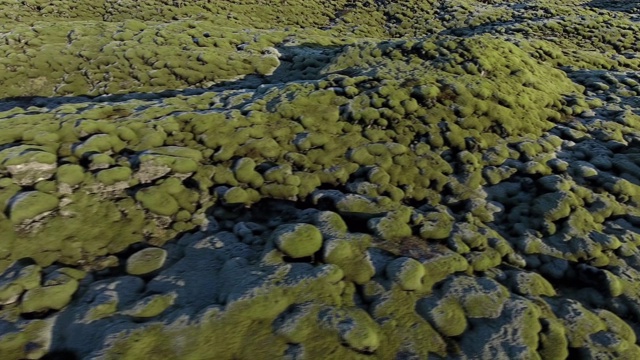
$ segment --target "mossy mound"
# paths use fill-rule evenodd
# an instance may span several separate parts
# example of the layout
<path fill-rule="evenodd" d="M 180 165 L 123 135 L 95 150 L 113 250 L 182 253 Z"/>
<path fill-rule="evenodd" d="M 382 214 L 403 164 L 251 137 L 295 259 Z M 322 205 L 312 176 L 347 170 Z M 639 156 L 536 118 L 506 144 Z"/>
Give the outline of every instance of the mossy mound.
<path fill-rule="evenodd" d="M 274 235 L 274 242 L 279 249 L 288 256 L 295 258 L 300 258 L 310 256 L 317 252 L 322 247 L 322 234 L 315 226 L 308 224 L 298 224 L 296 225 L 282 225 L 275 230 Z"/>
<path fill-rule="evenodd" d="M 135 275 L 145 275 L 159 269 L 163 266 L 167 256 L 167 252 L 160 248 L 147 248 L 137 252 L 127 259 L 126 269 L 128 274 Z"/>
<path fill-rule="evenodd" d="M 19 224 L 24 221 L 32 219 L 39 215 L 49 212 L 57 208 L 59 204 L 59 200 L 56 196 L 36 191 L 30 191 L 17 194 L 10 201 L 10 219 L 15 224 Z"/>

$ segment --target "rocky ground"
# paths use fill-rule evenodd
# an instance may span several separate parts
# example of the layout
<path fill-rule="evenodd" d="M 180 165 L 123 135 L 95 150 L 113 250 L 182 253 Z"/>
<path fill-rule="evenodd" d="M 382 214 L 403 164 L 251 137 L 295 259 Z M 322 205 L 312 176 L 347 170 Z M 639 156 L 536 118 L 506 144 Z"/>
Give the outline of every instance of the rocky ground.
<path fill-rule="evenodd" d="M 2 359 L 559 359 L 571 358 L 640 359 L 640 127 L 640 1 L 563 0 L 359 0 L 77 1 L 11 0 L 0 3 L 0 354 Z"/>

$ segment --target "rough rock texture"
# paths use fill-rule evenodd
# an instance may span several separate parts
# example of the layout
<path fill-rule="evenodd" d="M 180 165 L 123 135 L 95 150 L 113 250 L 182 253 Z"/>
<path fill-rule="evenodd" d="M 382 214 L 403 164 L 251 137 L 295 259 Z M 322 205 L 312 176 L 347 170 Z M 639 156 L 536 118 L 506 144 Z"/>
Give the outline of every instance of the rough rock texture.
<path fill-rule="evenodd" d="M 55 1 L 25 0 L 0 3 L 0 357 L 4 359 L 320 359 L 493 359 L 640 358 L 640 255 L 640 4 L 636 1 L 370 0 L 204 1 Z"/>

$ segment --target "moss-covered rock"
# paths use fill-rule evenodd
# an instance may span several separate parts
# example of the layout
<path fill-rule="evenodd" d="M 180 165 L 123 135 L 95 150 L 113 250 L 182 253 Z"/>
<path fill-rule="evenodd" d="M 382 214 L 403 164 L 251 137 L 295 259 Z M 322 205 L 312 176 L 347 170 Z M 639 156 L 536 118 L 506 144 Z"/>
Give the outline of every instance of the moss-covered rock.
<path fill-rule="evenodd" d="M 58 182 L 66 184 L 70 186 L 74 186 L 78 185 L 83 182 L 85 177 L 83 168 L 81 166 L 73 164 L 66 164 L 58 167 L 56 174 L 56 178 Z"/>
<path fill-rule="evenodd" d="M 46 213 L 56 209 L 59 204 L 59 200 L 57 196 L 36 191 L 29 191 L 25 192 L 19 193 L 10 200 L 9 213 L 11 221 L 15 224 L 19 224 L 26 220 L 32 219 L 44 213 Z"/>
<path fill-rule="evenodd" d="M 54 282 L 49 284 L 45 283 L 43 287 L 36 287 L 27 291 L 24 295 L 21 302 L 21 311 L 25 313 L 40 312 L 50 310 L 60 310 L 70 302 L 73 295 L 78 288 L 79 284 L 77 280 L 65 275 L 59 275 Z"/>
<path fill-rule="evenodd" d="M 433 285 L 445 279 L 450 275 L 455 273 L 464 271 L 468 269 L 469 265 L 466 259 L 462 256 L 450 250 L 439 254 L 424 262 L 423 263 L 425 267 L 426 273 L 424 280 L 426 289 L 431 289 Z"/>
<path fill-rule="evenodd" d="M 483 278 L 473 279 L 475 278 L 461 276 L 453 279 L 447 283 L 446 288 L 447 295 L 458 299 L 465 311 L 465 314 L 470 318 L 497 318 L 500 314 L 509 296 L 507 289 L 491 279 Z"/>
<path fill-rule="evenodd" d="M 453 228 L 454 222 L 454 218 L 450 215 L 446 209 L 439 209 L 439 211 L 426 213 L 424 217 L 424 222 L 420 229 L 420 236 L 425 239 L 432 239 L 439 240 L 448 238 Z"/>
<path fill-rule="evenodd" d="M 123 311 L 123 314 L 137 318 L 151 318 L 159 315 L 173 305 L 177 296 L 174 292 L 167 294 L 161 294 L 151 295 L 134 304 L 130 309 Z"/>
<path fill-rule="evenodd" d="M 96 174 L 96 178 L 101 182 L 106 185 L 111 185 L 115 184 L 119 182 L 126 182 L 131 178 L 132 172 L 131 168 L 125 167 L 119 166 L 121 167 L 117 167 L 100 171 Z"/>
<path fill-rule="evenodd" d="M 399 285 L 403 290 L 410 291 L 422 289 L 423 283 L 423 278 L 426 272 L 424 266 L 418 261 L 414 259 L 400 257 L 386 265 L 386 272 L 387 276 Z"/>
<path fill-rule="evenodd" d="M 272 236 L 276 245 L 283 253 L 292 258 L 299 258 L 311 256 L 322 248 L 322 234 L 318 228 L 310 224 L 285 224 L 276 228 Z"/>
<path fill-rule="evenodd" d="M 19 262 L 14 264 L 3 272 L 0 278 L 0 302 L 4 305 L 16 302 L 25 290 L 30 290 L 39 286 L 41 278 L 41 268 L 36 265 L 30 265 L 22 266 Z"/>
<path fill-rule="evenodd" d="M 450 337 L 462 335 L 466 329 L 468 325 L 465 315 L 465 311 L 457 299 L 450 297 L 445 297 L 439 300 L 431 298 L 421 299 L 417 304 L 417 309 L 420 314 L 432 324 L 439 333 L 445 336 Z"/>
<path fill-rule="evenodd" d="M 30 358 L 41 358 L 48 352 L 51 345 L 51 336 L 54 325 L 52 321 L 36 319 L 16 326 L 12 326 L 0 336 L 0 350 L 6 357 L 11 359 Z"/>
<path fill-rule="evenodd" d="M 345 234 L 345 235 L 332 238 L 326 240 L 323 249 L 323 258 L 326 263 L 334 264 L 342 268 L 346 277 L 356 283 L 361 284 L 366 283 L 375 273 L 375 269 L 371 260 L 369 253 L 365 250 L 371 242 L 371 238 L 364 234 L 357 235 L 355 234 Z"/>
<path fill-rule="evenodd" d="M 143 207 L 156 214 L 164 216 L 170 216 L 175 214 L 178 212 L 179 208 L 178 202 L 170 194 L 158 187 L 154 186 L 155 187 L 144 188 L 135 193 L 136 200 L 140 202 Z"/>
<path fill-rule="evenodd" d="M 410 237 L 412 234 L 412 228 L 407 224 L 411 215 L 411 208 L 403 208 L 403 209 L 388 213 L 385 217 L 370 219 L 367 224 L 370 230 L 377 236 L 383 239 L 391 241 L 403 238 Z"/>
<path fill-rule="evenodd" d="M 552 285 L 543 277 L 537 273 L 516 271 L 514 272 L 508 272 L 510 285 L 514 292 L 525 296 L 529 295 L 536 296 L 555 296 L 556 292 Z"/>
<path fill-rule="evenodd" d="M 167 251 L 160 248 L 146 248 L 133 254 L 127 259 L 126 268 L 127 273 L 134 275 L 145 275 L 153 272 L 161 268 L 165 263 L 167 256 Z"/>
<path fill-rule="evenodd" d="M 548 220 L 555 221 L 568 216 L 571 212 L 571 208 L 576 206 L 579 204 L 574 195 L 568 192 L 552 192 L 554 193 L 543 194 L 535 200 L 532 210 L 535 215 L 543 217 Z"/>

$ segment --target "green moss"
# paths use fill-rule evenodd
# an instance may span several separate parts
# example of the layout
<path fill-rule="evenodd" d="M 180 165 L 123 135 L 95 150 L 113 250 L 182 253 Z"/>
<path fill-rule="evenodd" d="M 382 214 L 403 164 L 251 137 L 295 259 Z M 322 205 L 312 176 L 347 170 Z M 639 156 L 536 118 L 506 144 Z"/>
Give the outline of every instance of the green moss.
<path fill-rule="evenodd" d="M 140 140 L 139 144 L 136 147 L 136 149 L 143 150 L 159 147 L 163 145 L 167 137 L 166 133 L 163 131 L 149 131 L 139 134 Z"/>
<path fill-rule="evenodd" d="M 90 154 L 95 152 L 102 153 L 110 151 L 118 152 L 125 148 L 126 144 L 116 136 L 112 135 L 104 134 L 95 134 L 86 140 L 79 146 L 75 147 L 74 151 L 74 155 L 78 158 L 82 158 L 86 154 Z"/>
<path fill-rule="evenodd" d="M 272 56 L 263 56 L 259 58 L 254 59 L 253 65 L 255 68 L 257 73 L 261 75 L 266 76 L 272 75 L 275 70 L 277 69 L 280 64 L 280 62 L 276 56 Z"/>
<path fill-rule="evenodd" d="M 39 149 L 31 149 L 28 147 L 19 147 L 17 148 L 10 148 L 4 151 L 0 156 L 0 162 L 6 167 L 14 165 L 19 165 L 31 162 L 34 162 L 44 164 L 54 164 L 57 159 L 56 155 Z"/>
<path fill-rule="evenodd" d="M 454 252 L 450 252 L 436 257 L 425 262 L 424 263 L 426 274 L 424 278 L 424 287 L 426 290 L 430 290 L 434 284 L 438 283 L 452 274 L 468 270 L 469 265 L 464 257 Z"/>
<path fill-rule="evenodd" d="M 555 312 L 558 317 L 564 326 L 568 342 L 568 346 L 573 347 L 584 347 L 589 341 L 589 336 L 600 331 L 605 331 L 607 327 L 604 321 L 602 320 L 594 313 L 578 303 L 569 303 L 565 301 L 559 306 Z M 565 314 L 572 314 L 570 319 L 565 317 Z"/>
<path fill-rule="evenodd" d="M 180 194 L 186 190 L 181 180 L 175 177 L 171 177 L 158 182 L 158 188 L 161 189 L 171 195 L 176 195 Z"/>
<path fill-rule="evenodd" d="M 386 267 L 386 276 L 396 282 L 404 291 L 413 291 L 422 289 L 423 283 L 423 278 L 426 272 L 424 266 L 416 260 L 404 257 L 401 257 L 389 263 Z"/>
<path fill-rule="evenodd" d="M 466 255 L 468 261 L 471 267 L 475 271 L 486 271 L 489 269 L 499 266 L 501 263 L 501 256 L 499 252 L 492 248 L 488 248 L 483 251 L 473 251 Z"/>
<path fill-rule="evenodd" d="M 281 153 L 282 153 L 282 149 L 278 143 L 274 140 L 270 138 L 265 138 L 261 139 L 249 140 L 245 145 L 241 146 L 238 150 L 238 154 L 242 156 L 257 154 L 262 157 L 266 159 L 273 159 L 278 158 Z"/>
<path fill-rule="evenodd" d="M 147 153 L 139 157 L 142 163 L 141 167 L 167 167 L 172 171 L 179 174 L 189 174 L 195 172 L 198 168 L 198 162 L 192 159 L 179 157 Z"/>
<path fill-rule="evenodd" d="M 22 190 L 22 187 L 18 185 L 13 183 L 13 181 L 9 178 L 4 178 L 0 180 L 0 181 L 5 180 L 8 184 L 2 187 L 0 193 L 0 209 L 4 212 L 9 205 L 10 204 L 10 200 Z"/>
<path fill-rule="evenodd" d="M 254 160 L 250 158 L 241 158 L 235 162 L 233 171 L 235 176 L 238 181 L 249 185 L 254 188 L 259 188 L 264 183 L 264 179 L 262 177 L 255 169 L 256 164 Z"/>
<path fill-rule="evenodd" d="M 181 190 L 178 192 L 172 195 L 176 200 L 181 208 L 193 214 L 196 210 L 200 199 L 200 195 L 197 191 L 181 186 Z M 254 199 L 254 197 L 251 198 Z"/>
<path fill-rule="evenodd" d="M 537 273 L 529 272 L 518 272 L 510 275 L 510 285 L 513 291 L 521 295 L 542 296 L 556 296 L 556 292 L 553 286 L 543 277 Z"/>
<path fill-rule="evenodd" d="M 140 21 L 132 19 L 129 19 L 125 20 L 123 25 L 125 29 L 135 32 L 139 32 L 147 28 L 147 25 Z"/>
<path fill-rule="evenodd" d="M 84 192 L 77 192 L 68 196 L 70 202 L 64 206 L 62 216 L 50 218 L 40 223 L 37 231 L 26 233 L 21 233 L 20 237 L 25 240 L 18 246 L 13 246 L 12 257 L 18 259 L 25 257 L 32 257 L 39 265 L 46 266 L 55 261 L 59 261 L 66 264 L 74 264 L 82 259 L 89 262 L 108 251 L 113 252 L 121 251 L 131 244 L 140 240 L 141 233 L 144 216 L 142 210 L 138 209 L 132 199 L 122 201 L 118 204 Z M 76 239 L 79 233 L 84 234 L 81 240 Z M 86 227 L 87 222 L 96 225 L 91 227 Z"/>
<path fill-rule="evenodd" d="M 559 191 L 551 193 L 544 194 L 535 199 L 532 210 L 535 214 L 551 221 L 555 221 L 570 215 L 572 206 L 577 206 L 578 203 L 575 197 L 572 193 Z"/>
<path fill-rule="evenodd" d="M 237 180 L 236 180 L 232 170 L 230 168 L 223 165 L 217 165 L 213 173 L 213 180 L 215 184 L 224 184 L 228 185 L 235 186 L 239 185 Z"/>
<path fill-rule="evenodd" d="M 161 294 L 151 295 L 134 304 L 133 308 L 123 311 L 123 314 L 138 318 L 151 318 L 159 315 L 174 304 L 177 294 L 173 293 Z"/>
<path fill-rule="evenodd" d="M 47 345 L 46 334 L 50 332 L 52 328 L 51 322 L 44 320 L 35 320 L 27 323 L 16 328 L 16 331 L 8 331 L 0 335 L 0 352 L 9 359 L 16 359 L 32 357 L 36 358 L 43 357 L 47 351 Z"/>
<path fill-rule="evenodd" d="M 407 224 L 409 220 L 410 214 L 409 208 L 404 208 L 400 210 L 388 213 L 387 216 L 379 218 L 373 218 L 368 221 L 367 226 L 375 235 L 383 239 L 391 241 L 408 237 L 412 235 L 412 228 Z"/>
<path fill-rule="evenodd" d="M 364 146 L 359 148 L 355 149 L 349 153 L 350 160 L 364 166 L 376 164 L 376 158 L 372 155 L 369 152 Z"/>
<path fill-rule="evenodd" d="M 139 251 L 130 256 L 127 260 L 126 269 L 127 273 L 134 275 L 143 275 L 154 272 L 162 267 L 167 257 L 167 251 L 160 248 L 155 248 L 147 248 Z"/>
<path fill-rule="evenodd" d="M 27 192 L 19 193 L 12 198 L 10 208 L 10 219 L 14 224 L 18 224 L 26 220 L 31 219 L 43 213 L 51 211 L 57 208 L 59 203 L 58 197 L 37 191 L 29 191 Z"/>
<path fill-rule="evenodd" d="M 58 188 L 56 182 L 54 181 L 39 181 L 34 186 L 35 190 L 45 193 L 49 194 L 53 194 L 57 192 Z"/>
<path fill-rule="evenodd" d="M 441 211 L 427 213 L 424 218 L 424 222 L 420 229 L 420 236 L 425 239 L 434 239 L 439 240 L 448 238 L 453 228 L 454 218 L 446 211 L 441 210 Z"/>
<path fill-rule="evenodd" d="M 204 165 L 199 167 L 195 174 L 191 178 L 196 181 L 198 185 L 199 191 L 206 191 L 213 186 L 213 180 L 212 182 L 213 175 L 215 171 L 215 167 L 212 165 Z"/>
<path fill-rule="evenodd" d="M 549 359 L 565 359 L 569 357 L 569 343 L 566 335 L 566 331 L 561 322 L 554 318 L 545 318 L 541 320 L 545 328 L 539 335 L 539 339 L 540 343 L 538 352 L 542 358 Z"/>
<path fill-rule="evenodd" d="M 115 161 L 110 155 L 106 154 L 93 154 L 88 157 L 91 163 L 90 163 L 89 167 L 93 169 L 96 169 L 107 168 L 113 165 L 115 165 Z"/>
<path fill-rule="evenodd" d="M 320 178 L 316 174 L 304 172 L 294 172 L 293 174 L 300 180 L 300 184 L 298 187 L 298 195 L 300 198 L 304 198 L 308 196 L 319 187 L 321 184 Z"/>
<path fill-rule="evenodd" d="M 135 199 L 140 202 L 143 207 L 156 214 L 164 216 L 171 216 L 178 212 L 179 206 L 176 200 L 171 195 L 157 187 L 150 187 L 148 188 L 144 188 L 135 193 Z"/>
<path fill-rule="evenodd" d="M 286 163 L 282 165 L 276 166 L 271 168 L 264 173 L 264 177 L 265 181 L 270 182 L 276 182 L 280 184 L 284 184 L 288 181 L 286 179 L 291 177 L 292 173 L 292 167 Z"/>
<path fill-rule="evenodd" d="M 325 241 L 325 245 L 323 249 L 323 258 L 326 263 L 338 265 L 344 271 L 346 278 L 358 284 L 365 284 L 374 275 L 375 270 L 368 256 L 362 256 L 369 245 L 371 241 L 370 237 L 363 234 L 361 235 L 350 234 L 339 238 L 333 238 Z"/>
<path fill-rule="evenodd" d="M 377 349 L 379 340 L 378 326 L 363 311 L 356 308 L 346 308 L 329 316 L 322 304 L 337 304 L 341 287 L 337 285 L 342 275 L 333 267 L 327 271 L 322 271 L 310 281 L 295 281 L 285 289 L 281 287 L 262 288 L 242 299 L 236 300 L 226 306 L 223 312 L 217 305 L 204 310 L 191 325 L 161 326 L 153 323 L 133 332 L 122 332 L 115 340 L 106 358 L 133 358 L 139 356 L 150 356 L 161 353 L 172 357 L 180 354 L 196 358 L 213 356 L 217 358 L 223 358 L 236 355 L 243 358 L 251 355 L 269 358 L 278 357 L 286 350 L 288 341 L 302 342 L 306 344 L 305 351 L 320 355 L 331 349 L 338 351 L 340 356 L 351 356 L 356 359 L 365 358 L 356 351 L 372 351 Z M 289 317 L 284 312 L 291 304 L 295 295 L 305 299 L 306 305 L 291 307 L 296 316 Z M 186 335 L 187 343 L 179 344 L 172 340 L 179 334 Z M 212 349 L 207 346 L 215 338 L 222 346 Z M 282 313 L 284 323 L 272 322 Z M 236 331 L 228 332 L 229 326 L 235 326 Z M 339 326 L 340 320 L 344 320 L 345 327 Z M 253 335 L 251 342 L 246 338 L 249 334 Z M 310 341 L 321 337 L 323 341 Z M 346 346 L 340 346 L 340 341 L 344 342 Z M 269 342 L 270 346 L 265 348 L 264 344 Z M 256 344 L 255 338 L 262 339 Z"/>
<path fill-rule="evenodd" d="M 437 302 L 436 306 L 431 309 L 428 313 L 428 319 L 439 333 L 445 336 L 460 336 L 467 328 L 467 321 L 464 310 L 458 300 L 450 297 L 446 297 Z"/>
<path fill-rule="evenodd" d="M 262 196 L 298 200 L 334 185 L 353 194 L 329 199 L 327 206 L 358 222 L 372 218 L 370 230 L 383 238 L 399 240 L 418 231 L 425 240 L 442 240 L 470 258 L 452 257 L 446 261 L 425 254 L 425 289 L 414 290 L 419 277 L 409 270 L 404 286 L 394 286 L 385 299 L 365 302 L 382 331 L 376 341 L 376 326 L 365 323 L 353 338 L 329 325 L 321 329 L 318 318 L 322 305 L 300 316 L 296 340 L 306 357 L 394 358 L 402 348 L 426 359 L 431 351 L 448 358 L 444 340 L 413 312 L 415 295 L 471 263 L 471 269 L 488 272 L 511 247 L 474 239 L 464 239 L 454 234 L 453 212 L 474 222 L 503 221 L 510 237 L 527 229 L 540 230 L 538 251 L 551 234 L 574 236 L 569 243 L 583 250 L 593 230 L 611 232 L 612 221 L 624 228 L 636 218 L 625 207 L 639 198 L 627 165 L 618 161 L 617 175 L 627 180 L 608 180 L 599 166 L 598 176 L 584 172 L 576 179 L 585 189 L 536 183 L 537 189 L 556 193 L 531 202 L 517 194 L 505 198 L 508 219 L 470 200 L 483 196 L 480 187 L 529 176 L 536 178 L 555 173 L 567 178 L 577 176 L 565 161 L 549 158 L 563 146 L 561 138 L 548 142 L 523 140 L 521 134 L 537 136 L 566 121 L 575 131 L 553 131 L 574 142 L 609 139 L 613 148 L 637 127 L 632 108 L 615 115 L 618 126 L 606 127 L 597 122 L 598 134 L 578 125 L 570 116 L 603 104 L 604 92 L 585 101 L 579 83 L 590 83 L 588 91 L 616 91 L 623 108 L 633 90 L 637 59 L 612 55 L 638 51 L 632 25 L 624 11 L 590 13 L 582 8 L 553 1 L 522 8 L 477 2 L 451 2 L 438 7 L 428 2 L 353 4 L 294 0 L 276 7 L 256 2 L 180 2 L 169 5 L 154 1 L 127 6 L 114 2 L 108 10 L 87 2 L 42 4 L 29 0 L 24 4 L 6 3 L 0 14 L 6 35 L 0 48 L 7 54 L 0 62 L 0 97 L 61 94 L 92 95 L 132 91 L 140 96 L 115 99 L 125 109 L 88 99 L 83 103 L 42 107 L 38 98 L 29 109 L 18 107 L 1 113 L 0 144 L 5 144 L 0 171 L 9 181 L 0 186 L 0 205 L 13 216 L 12 197 L 34 186 L 39 193 L 61 193 L 60 210 L 29 227 L 16 226 L 1 213 L 0 265 L 21 257 L 33 257 L 37 263 L 87 264 L 144 238 L 159 244 L 174 232 L 188 229 L 192 217 L 200 216 L 220 197 L 229 204 L 251 204 Z M 142 323 L 144 330 L 127 333 L 112 357 L 277 358 L 286 352 L 288 342 L 274 335 L 275 319 L 300 294 L 292 290 L 279 300 L 268 294 L 243 309 L 256 321 L 218 314 L 196 330 L 184 331 Z M 581 256 L 598 266 L 610 266 L 605 289 L 612 296 L 628 296 L 631 286 L 617 277 L 615 255 L 633 256 L 634 241 L 625 234 L 595 241 Z M 367 250 L 345 240 L 344 254 L 327 250 L 327 257 L 344 267 L 348 279 L 357 279 L 373 289 Z M 158 195 L 145 199 L 115 198 L 108 185 L 127 180 L 153 186 Z M 325 213 L 312 220 L 326 239 L 348 238 L 346 226 L 338 214 Z M 356 287 L 347 279 L 340 290 L 310 291 L 312 297 L 334 297 L 351 307 Z M 30 163 L 32 158 L 50 165 L 65 164 L 34 177 L 5 167 Z M 262 87 L 248 73 L 268 75 L 281 63 L 261 50 L 275 45 L 283 52 L 283 68 Z M 567 356 L 566 347 L 547 336 L 540 344 L 540 353 L 550 358 Z M 547 285 L 534 279 L 531 288 L 518 289 L 526 296 L 553 295 Z M 26 355 L 27 341 L 21 337 L 10 345 L 18 358 L 38 358 L 37 351 Z M 392 217 L 401 202 L 419 208 L 411 219 Z M 592 202 L 588 191 L 615 194 L 614 204 Z M 170 225 L 158 221 L 150 208 L 165 209 L 176 218 Z M 222 78 L 251 85 L 238 90 L 212 84 Z M 158 91 L 190 87 L 209 89 L 200 95 L 180 90 L 176 96 Z M 492 34 L 471 34 L 469 26 L 491 27 Z M 126 158 L 141 160 L 132 180 Z M 396 154 L 390 143 L 403 144 L 409 150 Z M 185 335 L 186 345 L 175 344 L 176 335 Z M 451 209 L 432 210 L 444 200 Z M 210 191 L 214 185 L 228 186 L 229 190 Z M 55 171 L 58 189 L 48 180 Z M 613 68 L 621 74 L 597 75 Z M 521 33 L 526 36 L 502 36 L 498 33 Z M 19 147 L 21 154 L 4 155 Z M 529 249 L 525 238 L 519 251 Z M 578 197 L 564 197 L 570 189 Z M 202 344 L 223 344 L 213 349 Z"/>
<path fill-rule="evenodd" d="M 117 167 L 109 169 L 98 172 L 96 176 L 99 181 L 106 185 L 112 185 L 118 182 L 127 181 L 131 178 L 132 173 L 131 168 L 127 167 Z"/>
<path fill-rule="evenodd" d="M 380 340 L 379 327 L 364 310 L 355 308 L 341 310 L 335 311 L 327 316 L 331 326 L 336 327 L 340 330 L 340 338 L 347 346 L 357 351 L 366 352 L 375 352 L 380 345 Z M 342 324 L 349 324 L 347 327 Z"/>
<path fill-rule="evenodd" d="M 0 294 L 0 303 L 7 304 L 16 301 L 25 290 L 30 290 L 40 286 L 41 276 L 41 268 L 36 265 L 29 265 L 22 268 L 11 268 L 3 272 L 1 279 Z"/>
<path fill-rule="evenodd" d="M 297 186 L 293 185 L 275 184 L 264 184 L 260 189 L 260 193 L 265 197 L 269 197 L 277 199 L 283 199 L 296 200 L 299 193 L 299 190 Z"/>
<path fill-rule="evenodd" d="M 494 281 L 484 278 L 478 280 L 468 277 L 455 277 L 449 284 L 447 294 L 458 298 L 468 317 L 473 318 L 495 318 L 499 316 L 509 296 L 509 292 L 503 287 Z"/>
<path fill-rule="evenodd" d="M 340 215 L 334 212 L 328 211 L 320 211 L 314 218 L 314 223 L 320 230 L 325 237 L 342 235 L 346 233 L 348 229 L 347 225 Z"/>
<path fill-rule="evenodd" d="M 391 179 L 389 174 L 383 169 L 379 167 L 373 167 L 367 174 L 367 179 L 368 177 L 369 181 L 378 185 L 383 186 L 389 184 L 390 180 Z"/>
<path fill-rule="evenodd" d="M 70 302 L 73 294 L 75 293 L 78 288 L 78 281 L 67 276 L 62 284 L 51 285 L 42 287 L 37 287 L 27 291 L 22 298 L 21 307 L 21 311 L 24 313 L 39 312 L 49 310 L 60 310 Z"/>
<path fill-rule="evenodd" d="M 362 216 L 373 217 L 383 215 L 389 209 L 385 209 L 375 202 L 368 198 L 351 194 L 350 193 L 337 201 L 336 206 L 339 213 L 350 214 L 356 214 Z"/>
<path fill-rule="evenodd" d="M 118 136 L 121 140 L 134 145 L 138 142 L 138 138 L 136 134 L 133 130 L 128 127 L 124 126 L 121 126 L 117 128 L 117 134 Z"/>
<path fill-rule="evenodd" d="M 113 297 L 107 301 L 102 302 L 93 306 L 86 314 L 83 320 L 89 323 L 95 321 L 114 315 L 117 311 L 118 303 L 117 298 Z"/>
<path fill-rule="evenodd" d="M 627 341 L 632 344 L 636 342 L 637 337 L 631 326 L 618 316 L 610 311 L 603 309 L 596 309 L 596 314 L 604 321 L 608 328 L 608 330 L 618 335 Z"/>
<path fill-rule="evenodd" d="M 317 252 L 322 247 L 322 235 L 319 229 L 312 225 L 308 224 L 287 224 L 285 225 L 280 225 L 274 232 L 272 236 L 277 247 L 288 256 L 294 258 L 300 258 L 310 256 Z"/>

